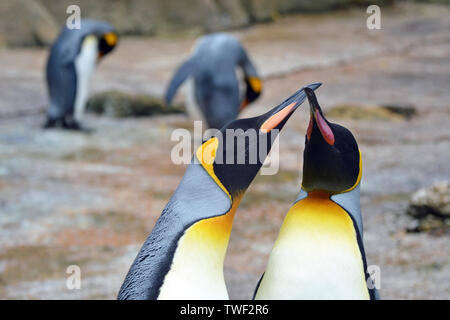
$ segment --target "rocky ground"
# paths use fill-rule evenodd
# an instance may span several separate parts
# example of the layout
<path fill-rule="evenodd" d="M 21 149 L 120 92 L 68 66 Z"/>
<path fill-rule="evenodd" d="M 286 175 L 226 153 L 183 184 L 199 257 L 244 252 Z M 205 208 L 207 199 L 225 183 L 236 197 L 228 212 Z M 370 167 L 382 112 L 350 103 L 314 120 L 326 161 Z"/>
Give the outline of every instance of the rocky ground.
<path fill-rule="evenodd" d="M 450 253 L 448 232 L 411 233 L 405 231 L 413 221 L 405 213 L 410 195 L 416 190 L 450 178 L 450 136 L 448 128 L 450 117 L 450 11 L 448 7 L 408 5 L 382 11 L 382 30 L 367 31 L 365 21 L 367 16 L 364 9 L 318 15 L 298 15 L 281 19 L 271 24 L 259 25 L 234 33 L 243 41 L 265 79 L 263 97 L 243 113 L 243 117 L 261 114 L 307 83 L 319 81 L 324 83 L 317 93 L 323 108 L 330 111 L 334 106 L 350 104 L 368 108 L 381 105 L 413 106 L 418 114 L 408 121 L 397 116 L 379 118 L 374 116 L 329 118 L 348 127 L 357 138 L 363 155 L 362 205 L 364 218 L 364 238 L 369 264 L 379 265 L 381 272 L 381 296 L 386 299 L 450 299 Z M 44 120 L 43 107 L 47 102 L 43 72 L 47 51 L 43 49 L 3 49 L 0 53 L 0 233 L 0 298 L 37 299 L 114 299 L 132 261 L 178 183 L 186 167 L 174 165 L 170 160 L 172 130 L 178 127 L 192 128 L 190 120 L 183 115 L 120 119 L 88 115 L 85 124 L 95 130 L 90 134 L 40 130 Z M 309 114 L 302 108 L 288 123 L 280 139 L 280 172 L 274 176 L 258 176 L 250 188 L 237 213 L 224 270 L 232 299 L 249 299 L 265 264 L 283 218 L 299 191 L 304 137 Z M 101 63 L 92 81 L 92 93 L 110 90 L 161 96 L 174 69 L 190 51 L 193 39 L 161 38 L 123 38 L 117 51 Z M 65 269 L 73 264 L 81 266 L 83 287 L 79 290 L 67 290 Z"/>

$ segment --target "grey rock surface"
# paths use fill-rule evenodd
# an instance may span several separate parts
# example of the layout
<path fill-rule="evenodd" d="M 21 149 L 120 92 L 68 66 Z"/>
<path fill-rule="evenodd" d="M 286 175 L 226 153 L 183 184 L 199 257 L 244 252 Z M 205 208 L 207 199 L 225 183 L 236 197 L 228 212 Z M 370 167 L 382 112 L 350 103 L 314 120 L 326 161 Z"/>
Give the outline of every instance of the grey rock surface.
<path fill-rule="evenodd" d="M 422 188 L 413 193 L 410 200 L 406 213 L 416 219 L 416 225 L 412 230 L 419 231 L 426 231 L 446 227 L 450 227 L 450 181 L 442 181 L 434 183 L 431 187 Z"/>

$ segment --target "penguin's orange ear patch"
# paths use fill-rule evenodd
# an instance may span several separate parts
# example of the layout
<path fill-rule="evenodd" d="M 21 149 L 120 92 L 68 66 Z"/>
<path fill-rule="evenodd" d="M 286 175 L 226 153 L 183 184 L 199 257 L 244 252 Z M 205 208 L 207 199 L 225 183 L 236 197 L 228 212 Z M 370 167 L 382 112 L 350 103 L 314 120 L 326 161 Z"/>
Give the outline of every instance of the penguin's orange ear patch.
<path fill-rule="evenodd" d="M 292 111 L 296 104 L 296 102 L 294 102 L 289 105 L 285 107 L 281 110 L 271 116 L 261 125 L 260 130 L 263 133 L 267 133 L 269 132 L 281 123 Z"/>
<path fill-rule="evenodd" d="M 214 162 L 216 155 L 216 151 L 218 147 L 219 143 L 217 138 L 215 137 L 214 137 L 204 143 L 198 148 L 197 153 L 197 157 L 200 162 L 205 166 L 211 166 Z"/>
<path fill-rule="evenodd" d="M 108 32 L 110 33 L 106 33 L 103 37 L 108 45 L 111 46 L 111 47 L 116 45 L 117 43 L 118 38 L 116 34 L 112 32 Z"/>
<path fill-rule="evenodd" d="M 260 93 L 262 90 L 262 82 L 259 78 L 255 77 L 249 77 L 248 80 L 253 91 L 257 93 Z"/>
<path fill-rule="evenodd" d="M 199 161 L 203 167 L 216 183 L 228 196 L 231 200 L 231 196 L 227 189 L 224 186 L 220 180 L 216 175 L 213 168 L 215 157 L 216 159 L 216 153 L 219 145 L 219 141 L 217 137 L 213 137 L 205 142 L 197 149 L 196 156 Z"/>

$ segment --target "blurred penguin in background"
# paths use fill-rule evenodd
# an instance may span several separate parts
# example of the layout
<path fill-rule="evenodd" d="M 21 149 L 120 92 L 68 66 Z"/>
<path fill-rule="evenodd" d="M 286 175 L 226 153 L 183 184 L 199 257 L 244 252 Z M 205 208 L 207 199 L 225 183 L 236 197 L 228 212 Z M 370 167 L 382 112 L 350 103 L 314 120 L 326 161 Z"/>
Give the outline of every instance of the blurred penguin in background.
<path fill-rule="evenodd" d="M 47 120 L 43 128 L 50 128 L 55 127 L 76 130 L 80 130 L 89 88 L 89 82 L 98 61 L 113 50 L 118 42 L 118 36 L 115 30 L 110 24 L 101 21 L 81 19 L 81 29 L 69 29 L 65 26 L 57 39 L 51 48 L 50 55 L 47 64 L 46 73 L 50 102 L 47 114 Z"/>
<path fill-rule="evenodd" d="M 262 88 L 262 82 L 254 66 L 242 45 L 235 37 L 224 33 L 205 35 L 199 39 L 194 48 L 192 56 L 179 67 L 172 79 L 167 89 L 165 99 L 167 104 L 170 104 L 181 84 L 189 77 L 189 90 L 187 100 L 187 110 L 190 116 L 196 120 L 206 121 L 208 127 L 219 129 L 237 118 L 240 111 L 260 96 Z M 243 84 L 239 79 L 237 72 L 239 66 L 244 75 Z M 239 92 L 241 87 L 245 87 L 243 92 Z"/>

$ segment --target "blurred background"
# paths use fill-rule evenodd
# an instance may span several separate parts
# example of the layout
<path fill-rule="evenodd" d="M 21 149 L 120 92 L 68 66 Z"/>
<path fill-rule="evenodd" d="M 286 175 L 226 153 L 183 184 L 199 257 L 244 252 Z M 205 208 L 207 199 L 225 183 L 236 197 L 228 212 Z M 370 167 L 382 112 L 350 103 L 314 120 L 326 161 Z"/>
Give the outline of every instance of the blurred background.
<path fill-rule="evenodd" d="M 362 203 L 367 260 L 381 269 L 381 297 L 387 299 L 450 299 L 450 249 L 449 244 L 450 190 L 450 131 L 450 1 L 282 0 L 189 0 L 114 0 L 81 1 L 69 0 L 1 0 L 0 9 L 0 299 L 114 299 L 129 267 L 184 173 L 185 166 L 173 164 L 170 159 L 171 148 L 177 143 L 170 140 L 171 132 L 178 127 L 192 129 L 192 122 L 183 112 L 183 91 L 176 100 L 180 107 L 169 112 L 160 103 L 167 84 L 176 68 L 189 54 L 197 36 L 214 31 L 228 31 L 240 39 L 259 70 L 264 83 L 263 96 L 244 111 L 240 117 L 259 115 L 282 101 L 303 85 L 320 81 L 324 84 L 317 92 L 318 98 L 330 121 L 342 124 L 352 130 L 363 154 Z M 299 193 L 304 139 L 309 115 L 304 105 L 289 121 L 280 138 L 280 172 L 273 176 L 257 176 L 237 212 L 225 265 L 225 273 L 231 299 L 249 299 L 262 272 L 284 216 Z M 41 129 L 48 101 L 44 70 L 49 48 L 67 19 L 66 8 L 72 4 L 80 5 L 82 17 L 109 21 L 121 34 L 120 43 L 114 52 L 100 63 L 92 78 L 86 125 L 94 129 L 91 134 Z M 70 265 L 79 265 L 82 273 L 81 290 L 67 290 L 65 269 Z M 375 3 L 381 7 L 381 30 L 368 30 L 366 7 Z"/>

